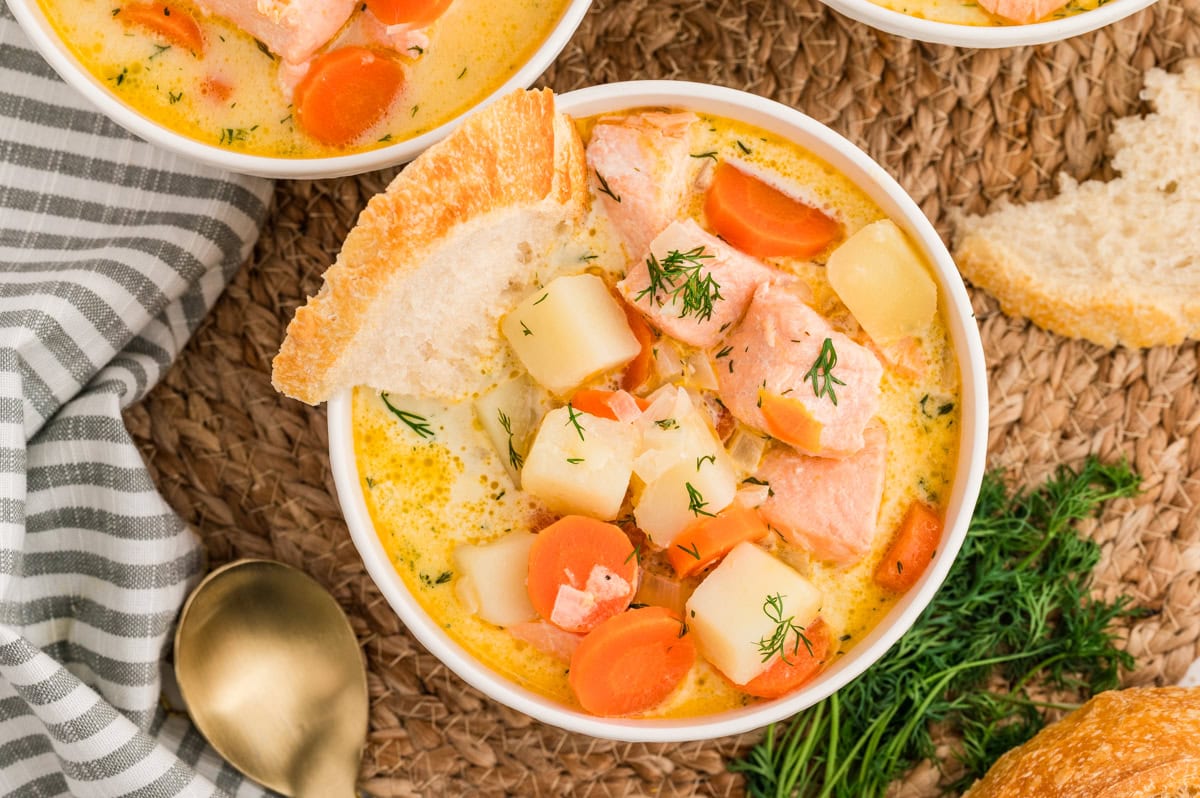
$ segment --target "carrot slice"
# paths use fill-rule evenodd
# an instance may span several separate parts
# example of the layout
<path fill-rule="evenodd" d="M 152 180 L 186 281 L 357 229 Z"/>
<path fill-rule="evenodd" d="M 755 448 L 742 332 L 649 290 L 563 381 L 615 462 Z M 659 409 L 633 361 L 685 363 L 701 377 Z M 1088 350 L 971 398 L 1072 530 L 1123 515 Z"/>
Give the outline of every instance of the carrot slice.
<path fill-rule="evenodd" d="M 573 394 L 570 400 L 570 404 L 575 410 L 613 421 L 618 420 L 617 416 L 610 403 L 618 392 L 595 389 L 580 389 Z M 638 408 L 644 411 L 649 405 L 648 401 L 639 397 L 632 397 Z"/>
<path fill-rule="evenodd" d="M 622 716 L 652 708 L 666 698 L 685 677 L 695 662 L 696 652 L 695 646 L 682 621 L 676 614 L 663 607 L 644 607 L 620 614 L 605 621 L 586 636 L 572 657 L 569 673 L 569 682 L 580 704 L 586 711 L 602 716 Z"/>
<path fill-rule="evenodd" d="M 741 251 L 756 257 L 776 257 L 781 256 L 810 257 L 821 252 L 840 235 L 840 225 L 824 213 L 785 194 L 772 186 L 726 162 L 721 162 L 714 171 L 713 179 L 705 200 L 705 211 L 708 221 L 719 235 Z"/>
<path fill-rule="evenodd" d="M 781 441 L 792 444 L 806 452 L 818 452 L 822 450 L 821 437 L 823 426 L 820 421 L 814 418 L 805 405 L 798 399 L 761 391 L 760 396 L 761 403 L 760 408 L 769 434 Z"/>
<path fill-rule="evenodd" d="M 785 657 L 778 656 L 766 670 L 746 684 L 736 686 L 745 693 L 763 698 L 776 698 L 796 690 L 812 679 L 822 669 L 828 656 L 831 642 L 829 628 L 819 616 L 804 628 L 804 635 L 809 641 L 811 653 L 801 640 L 798 649 L 789 644 Z"/>
<path fill-rule="evenodd" d="M 633 308 L 627 302 L 621 302 L 630 328 L 641 347 L 639 352 L 626 368 L 621 381 L 621 387 L 627 391 L 633 391 L 645 384 L 649 377 L 653 360 L 653 348 L 655 337 L 652 329 L 640 312 Z"/>
<path fill-rule="evenodd" d="M 887 589 L 896 592 L 905 592 L 915 584 L 935 555 L 942 535 L 943 524 L 934 510 L 922 502 L 914 501 L 906 513 L 890 545 L 874 572 L 874 582 Z"/>
<path fill-rule="evenodd" d="M 384 117 L 397 98 L 404 82 L 404 69 L 399 63 L 386 55 L 364 47 L 351 46 L 330 51 L 319 56 L 296 87 L 293 98 L 298 122 L 307 133 L 321 143 L 333 146 L 347 145 L 359 138 Z"/>
<path fill-rule="evenodd" d="M 684 577 L 697 573 L 723 557 L 739 543 L 761 539 L 769 530 L 757 511 L 736 502 L 713 517 L 702 518 L 694 522 L 677 535 L 667 553 L 667 558 L 678 576 Z"/>
<path fill-rule="evenodd" d="M 405 24 L 417 28 L 428 26 L 445 12 L 453 0 L 366 0 L 367 7 L 385 25 Z"/>
<path fill-rule="evenodd" d="M 175 45 L 187 48 L 195 55 L 203 55 L 205 47 L 204 38 L 199 25 L 192 15 L 176 6 L 163 3 L 138 3 L 126 5 L 120 9 L 119 20 L 146 28 Z"/>
<path fill-rule="evenodd" d="M 527 587 L 533 608 L 545 619 L 567 632 L 587 632 L 605 620 L 627 610 L 635 592 L 638 565 L 633 546 L 618 526 L 583 516 L 566 516 L 542 530 L 530 548 Z"/>

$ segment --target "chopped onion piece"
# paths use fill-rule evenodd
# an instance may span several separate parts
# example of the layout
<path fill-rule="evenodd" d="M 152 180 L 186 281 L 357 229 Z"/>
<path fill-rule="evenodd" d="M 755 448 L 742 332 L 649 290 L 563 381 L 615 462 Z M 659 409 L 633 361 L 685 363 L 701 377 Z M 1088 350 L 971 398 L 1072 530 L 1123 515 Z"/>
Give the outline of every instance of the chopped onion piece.
<path fill-rule="evenodd" d="M 693 591 L 694 587 L 674 578 L 647 571 L 643 571 L 641 584 L 634 598 L 634 603 L 666 607 L 682 616 L 687 601 Z"/>
<path fill-rule="evenodd" d="M 690 386 L 704 390 L 715 391 L 719 388 L 716 374 L 713 368 L 712 362 L 705 351 L 697 350 L 689 356 L 687 363 Z"/>
<path fill-rule="evenodd" d="M 741 474 L 753 474 L 758 468 L 764 453 L 767 443 L 765 438 L 743 426 L 739 425 L 730 437 L 727 448 L 732 464 Z"/>
<path fill-rule="evenodd" d="M 613 412 L 618 422 L 627 423 L 634 421 L 641 416 L 642 411 L 634 397 L 624 390 L 617 390 L 608 400 L 607 405 Z"/>
<path fill-rule="evenodd" d="M 661 339 L 653 349 L 655 368 L 660 378 L 667 382 L 673 382 L 679 380 L 683 374 L 683 365 L 673 344 Z"/>
<path fill-rule="evenodd" d="M 739 503 L 748 508 L 755 508 L 760 506 L 770 497 L 770 487 L 766 485 L 745 484 L 739 488 L 736 494 L 735 502 Z"/>

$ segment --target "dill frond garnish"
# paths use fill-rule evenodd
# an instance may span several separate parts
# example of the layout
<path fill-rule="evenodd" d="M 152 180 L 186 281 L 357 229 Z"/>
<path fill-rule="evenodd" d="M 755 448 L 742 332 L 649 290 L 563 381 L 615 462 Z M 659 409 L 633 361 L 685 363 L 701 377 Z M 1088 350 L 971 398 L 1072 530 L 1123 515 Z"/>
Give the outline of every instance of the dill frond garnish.
<path fill-rule="evenodd" d="M 498 420 L 508 437 L 507 449 L 510 464 L 515 471 L 519 471 L 522 467 L 524 462 L 523 457 L 514 447 L 514 436 L 511 426 L 511 420 L 503 411 L 498 409 Z"/>
<path fill-rule="evenodd" d="M 703 509 L 708 503 L 704 499 L 701 493 L 689 482 L 685 484 L 689 499 L 689 509 L 695 517 L 703 516 L 714 517 L 716 515 Z"/>
<path fill-rule="evenodd" d="M 690 547 L 685 547 L 680 544 L 676 544 L 676 547 L 691 556 L 698 561 L 701 559 L 696 542 L 693 542 Z"/>
<path fill-rule="evenodd" d="M 421 438 L 434 438 L 434 433 L 426 418 L 415 413 L 399 409 L 389 401 L 387 392 L 381 392 L 380 397 L 388 409 L 392 413 Z"/>
<path fill-rule="evenodd" d="M 715 302 L 725 299 L 720 292 L 720 287 L 710 272 L 704 271 L 702 261 L 715 256 L 705 253 L 703 245 L 684 252 L 672 250 L 660 261 L 652 253 L 646 262 L 650 284 L 634 297 L 635 304 L 646 296 L 661 306 L 665 304 L 680 304 L 679 318 L 693 313 L 699 321 L 706 321 L 711 318 Z"/>
<path fill-rule="evenodd" d="M 585 429 L 579 421 L 579 417 L 583 414 L 575 410 L 569 401 L 566 406 L 568 410 L 569 416 L 567 424 L 574 427 L 581 441 L 585 440 L 584 434 Z"/>
<path fill-rule="evenodd" d="M 789 639 L 794 641 L 791 645 L 791 656 L 797 656 L 802 643 L 811 657 L 813 652 L 811 642 L 804 634 L 804 627 L 796 624 L 794 616 L 784 617 L 783 595 L 778 593 L 765 597 L 762 610 L 769 620 L 776 625 L 772 633 L 755 642 L 764 663 L 777 654 L 785 664 L 792 664 L 787 660 Z"/>
<path fill-rule="evenodd" d="M 1083 698 L 1118 686 L 1120 669 L 1133 667 L 1133 657 L 1118 646 L 1113 623 L 1138 615 L 1127 596 L 1110 603 L 1092 595 L 1092 573 L 1101 556 L 1098 544 L 1075 531 L 1075 522 L 1093 516 L 1105 501 L 1137 494 L 1139 479 L 1126 463 L 1107 465 L 1090 457 L 1078 472 L 1062 466 L 1040 489 L 1010 495 L 999 474 L 985 476 L 966 540 L 939 592 L 905 636 L 857 680 L 790 720 L 785 732 L 774 725 L 746 758 L 730 765 L 746 775 L 748 792 L 757 798 L 801 795 L 840 798 L 883 795 L 890 784 L 923 759 L 936 759 L 931 726 L 962 740 L 956 755 L 963 766 L 961 778 L 940 788 L 955 795 L 984 773 L 1005 751 L 1030 739 L 1044 724 L 1043 710 L 1050 706 L 1035 696 L 1067 690 Z"/>
<path fill-rule="evenodd" d="M 838 402 L 833 385 L 846 385 L 843 381 L 833 375 L 833 370 L 837 363 L 837 354 L 831 339 L 825 338 L 818 355 L 811 368 L 805 374 L 801 380 L 807 381 L 811 380 L 814 393 L 817 398 L 827 394 L 835 407 Z"/>
<path fill-rule="evenodd" d="M 615 201 L 619 203 L 621 202 L 621 197 L 613 192 L 603 175 L 601 175 L 596 169 L 595 172 L 596 176 L 600 184 L 600 191 L 608 195 Z"/>

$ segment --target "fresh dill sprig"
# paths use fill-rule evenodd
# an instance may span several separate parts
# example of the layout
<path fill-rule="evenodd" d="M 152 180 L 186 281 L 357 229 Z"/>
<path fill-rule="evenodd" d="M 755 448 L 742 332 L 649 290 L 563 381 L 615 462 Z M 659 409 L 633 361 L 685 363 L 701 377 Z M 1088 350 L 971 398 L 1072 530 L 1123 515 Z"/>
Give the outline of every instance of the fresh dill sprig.
<path fill-rule="evenodd" d="M 584 434 L 585 429 L 578 420 L 582 413 L 576 410 L 569 401 L 566 406 L 568 410 L 569 418 L 567 424 L 573 426 L 581 441 L 585 440 Z"/>
<path fill-rule="evenodd" d="M 514 435 L 511 426 L 511 420 L 503 411 L 498 409 L 498 420 L 508 437 L 508 443 L 507 445 L 510 464 L 515 471 L 520 471 L 524 462 L 523 456 L 514 448 Z"/>
<path fill-rule="evenodd" d="M 787 659 L 788 639 L 793 639 L 791 656 L 797 656 L 802 642 L 811 657 L 813 651 L 811 642 L 804 634 L 804 627 L 796 624 L 794 616 L 784 617 L 783 595 L 779 593 L 766 596 L 762 609 L 769 620 L 776 625 L 772 633 L 765 636 L 756 642 L 763 662 L 767 662 L 777 653 L 785 664 L 791 664 Z"/>
<path fill-rule="evenodd" d="M 389 401 L 387 392 L 380 392 L 381 399 L 389 410 L 421 438 L 434 438 L 434 433 L 426 418 L 415 413 L 399 409 Z"/>
<path fill-rule="evenodd" d="M 1126 463 L 1106 465 L 1090 457 L 1078 472 L 1064 467 L 1040 489 L 1011 495 L 998 474 L 985 477 L 967 538 L 940 591 L 906 635 L 856 681 L 792 719 L 784 732 L 773 726 L 747 757 L 730 766 L 746 775 L 749 794 L 758 798 L 883 796 L 889 785 L 923 759 L 936 760 L 931 725 L 961 738 L 962 779 L 944 789 L 957 792 L 984 773 L 1004 751 L 1029 739 L 1043 724 L 1041 705 L 1030 696 L 1032 688 L 1077 691 L 1084 697 L 1117 686 L 1120 669 L 1133 666 L 1132 656 L 1117 647 L 1113 622 L 1136 615 L 1125 596 L 1110 604 L 1091 596 L 1092 571 L 1101 557 L 1098 544 L 1077 534 L 1072 524 L 1095 514 L 1102 502 L 1136 494 L 1139 479 Z"/>
<path fill-rule="evenodd" d="M 600 191 L 608 195 L 616 202 L 621 203 L 621 196 L 613 192 L 608 183 L 602 174 L 595 170 L 596 176 L 600 184 Z"/>
<path fill-rule="evenodd" d="M 831 338 L 825 337 L 819 353 L 811 368 L 805 374 L 801 380 L 806 381 L 811 380 L 814 393 L 817 398 L 828 395 L 833 405 L 837 405 L 838 401 L 833 385 L 846 385 L 843 381 L 833 375 L 833 370 L 837 363 L 837 354 Z"/>
<path fill-rule="evenodd" d="M 706 321 L 711 318 L 714 308 L 714 303 L 724 299 L 720 292 L 720 286 L 709 271 L 704 271 L 702 261 L 715 257 L 705 252 L 704 246 L 699 246 L 685 252 L 671 250 L 661 261 L 652 253 L 646 261 L 649 279 L 649 285 L 635 296 L 635 303 L 648 295 L 652 303 L 657 302 L 660 306 L 668 303 L 680 305 L 679 318 L 693 313 L 699 321 Z"/>
<path fill-rule="evenodd" d="M 681 544 L 676 544 L 676 548 L 677 548 L 691 556 L 698 561 L 702 558 L 699 552 L 697 543 L 693 541 L 690 547 L 686 547 Z"/>
<path fill-rule="evenodd" d="M 688 481 L 685 485 L 689 499 L 689 509 L 695 517 L 703 516 L 714 517 L 716 515 L 703 509 L 708 503 L 704 499 L 702 494 Z"/>

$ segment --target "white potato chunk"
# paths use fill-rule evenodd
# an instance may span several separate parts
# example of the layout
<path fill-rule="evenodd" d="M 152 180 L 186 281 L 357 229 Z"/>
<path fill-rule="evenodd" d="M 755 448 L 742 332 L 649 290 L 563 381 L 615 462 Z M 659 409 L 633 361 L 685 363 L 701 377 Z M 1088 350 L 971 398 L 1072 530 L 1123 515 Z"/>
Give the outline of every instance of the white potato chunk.
<path fill-rule="evenodd" d="M 550 509 L 563 514 L 576 513 L 610 521 L 617 517 L 627 490 L 640 435 L 633 425 L 601 418 L 563 407 L 546 414 L 528 454 L 521 476 L 524 490 L 542 500 Z"/>
<path fill-rule="evenodd" d="M 647 534 L 652 545 L 661 548 L 669 548 L 677 535 L 698 519 L 714 515 L 728 506 L 734 499 L 737 489 L 736 476 L 721 460 L 702 459 L 678 463 L 647 484 L 634 507 L 634 515 L 638 526 Z"/>
<path fill-rule="evenodd" d="M 523 376 L 501 384 L 474 402 L 474 408 L 480 423 L 516 486 L 520 487 L 519 472 L 534 432 L 541 405 L 539 394 L 545 398 L 545 392 L 534 386 L 528 377 Z"/>
<path fill-rule="evenodd" d="M 842 244 L 829 256 L 826 275 L 835 291 L 873 341 L 882 346 L 908 336 L 922 334 L 932 323 L 937 304 L 937 290 L 922 257 L 902 230 L 889 220 L 884 219 L 865 226 Z"/>
<path fill-rule="evenodd" d="M 455 587 L 457 596 L 466 608 L 485 621 L 501 626 L 506 626 L 532 620 L 537 616 L 530 602 L 526 585 L 530 547 L 536 539 L 535 533 L 514 532 L 487 544 L 478 545 L 460 544 L 453 551 L 459 575 Z"/>
<path fill-rule="evenodd" d="M 641 347 L 628 325 L 624 312 L 601 278 L 590 273 L 556 278 L 524 300 L 500 322 L 502 331 L 520 360 L 535 380 L 557 395 L 564 395 L 595 374 L 624 365 L 637 355 Z"/>
<path fill-rule="evenodd" d="M 741 543 L 731 551 L 694 591 L 687 603 L 689 628 L 696 635 L 701 654 L 735 684 L 746 684 L 764 671 L 771 661 L 764 662 L 759 641 L 772 639 L 782 620 L 791 619 L 797 627 L 804 627 L 815 619 L 821 609 L 822 595 L 815 586 L 795 570 L 752 543 Z M 792 651 L 797 639 L 793 634 L 786 642 L 788 653 Z M 776 596 L 781 612 L 767 602 Z"/>

